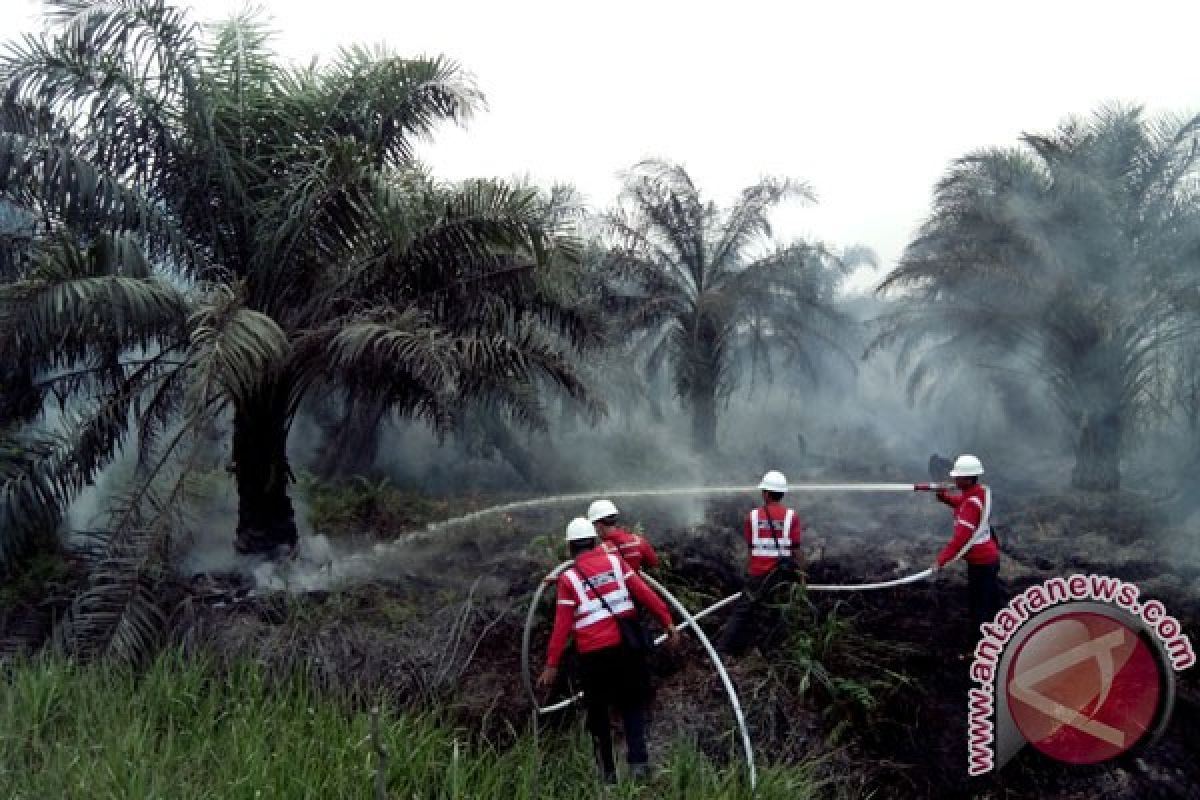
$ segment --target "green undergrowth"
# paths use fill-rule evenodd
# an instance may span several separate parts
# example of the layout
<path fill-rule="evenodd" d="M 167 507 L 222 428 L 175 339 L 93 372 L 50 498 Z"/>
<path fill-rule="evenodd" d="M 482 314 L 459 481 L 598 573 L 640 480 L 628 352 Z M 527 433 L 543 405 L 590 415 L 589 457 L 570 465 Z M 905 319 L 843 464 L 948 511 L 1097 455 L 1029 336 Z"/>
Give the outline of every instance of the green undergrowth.
<path fill-rule="evenodd" d="M 41 543 L 12 565 L 7 575 L 0 579 L 0 612 L 28 603 L 35 603 L 44 597 L 49 589 L 67 580 L 70 574 L 70 568 L 57 547 L 49 543 Z"/>
<path fill-rule="evenodd" d="M 373 737 L 371 714 L 351 711 L 318 696 L 299 679 L 273 686 L 251 662 L 223 672 L 177 653 L 168 653 L 137 675 L 102 666 L 83 667 L 58 659 L 44 658 L 8 667 L 0 703 L 0 796 L 7 798 L 149 798 L 247 800 L 266 798 L 502 798 L 509 800 L 599 796 L 589 749 L 582 732 L 520 734 L 512 747 L 500 749 L 432 716 L 381 711 Z M 661 760 L 658 775 L 644 783 L 624 782 L 603 792 L 616 798 L 751 798 L 742 764 L 717 766 L 682 739 Z M 819 761 L 761 770 L 757 798 L 850 797 L 849 791 L 823 777 Z M 383 778 L 383 794 L 377 793 L 377 780 Z"/>
<path fill-rule="evenodd" d="M 322 480 L 305 473 L 300 479 L 300 490 L 307 506 L 309 523 L 313 531 L 331 536 L 369 535 L 386 538 L 488 506 L 492 501 L 481 497 L 438 497 L 396 487 L 385 477 L 356 476 L 336 481 Z"/>
<path fill-rule="evenodd" d="M 870 724 L 881 702 L 912 683 L 910 676 L 888 666 L 902 663 L 912 652 L 907 645 L 877 638 L 860 631 L 853 617 L 845 613 L 839 603 L 823 610 L 811 603 L 802 589 L 797 588 L 791 594 L 790 601 L 780 607 L 781 624 L 785 632 L 772 655 L 770 668 L 781 683 L 812 699 L 826 721 L 828 742 L 836 743 L 849 727 Z"/>

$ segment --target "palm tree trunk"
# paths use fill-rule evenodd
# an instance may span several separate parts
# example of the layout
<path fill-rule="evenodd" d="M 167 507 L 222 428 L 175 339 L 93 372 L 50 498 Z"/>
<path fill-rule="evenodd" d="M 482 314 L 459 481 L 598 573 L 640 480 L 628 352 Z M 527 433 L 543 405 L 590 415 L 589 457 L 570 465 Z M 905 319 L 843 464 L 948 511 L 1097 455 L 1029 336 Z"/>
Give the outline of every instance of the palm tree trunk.
<path fill-rule="evenodd" d="M 538 473 L 537 465 L 530 451 L 519 440 L 508 423 L 498 416 L 492 415 L 484 418 L 484 425 L 486 440 L 526 483 L 531 490 L 538 490 L 546 488 Z"/>
<path fill-rule="evenodd" d="M 382 401 L 366 401 L 361 403 L 348 400 L 337 422 L 325 427 L 321 446 L 317 456 L 315 472 L 323 477 L 339 477 L 367 473 L 374 465 L 378 454 L 380 431 L 387 408 Z"/>
<path fill-rule="evenodd" d="M 1120 456 L 1122 429 L 1120 414 L 1112 409 L 1098 414 L 1085 414 L 1080 430 L 1080 436 L 1076 449 L 1076 460 L 1071 483 L 1074 489 L 1111 492 L 1120 489 Z"/>
<path fill-rule="evenodd" d="M 715 385 L 706 384 L 693 388 L 689 401 L 692 413 L 692 429 L 693 449 L 700 454 L 712 454 L 716 448 L 716 408 L 717 402 Z"/>
<path fill-rule="evenodd" d="M 293 507 L 286 488 L 292 477 L 286 454 L 288 427 L 285 404 L 275 395 L 253 399 L 235 412 L 233 450 L 239 501 L 236 549 L 244 553 L 269 553 L 284 545 L 295 545 L 297 538 Z"/>

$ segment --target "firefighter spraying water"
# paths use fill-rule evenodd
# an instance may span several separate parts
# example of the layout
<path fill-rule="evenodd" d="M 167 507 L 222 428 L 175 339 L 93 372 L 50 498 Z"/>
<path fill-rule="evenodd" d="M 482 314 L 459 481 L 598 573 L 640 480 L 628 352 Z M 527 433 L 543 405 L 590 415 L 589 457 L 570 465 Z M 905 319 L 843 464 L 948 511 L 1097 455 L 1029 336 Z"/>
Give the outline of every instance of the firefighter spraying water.
<path fill-rule="evenodd" d="M 967 561 L 968 584 L 968 610 L 972 632 L 977 632 L 982 624 L 993 617 L 1000 607 L 998 582 L 999 560 L 999 547 L 990 521 L 993 505 L 991 489 L 979 482 L 984 470 L 982 462 L 975 455 L 963 454 L 958 457 L 949 472 L 956 488 L 954 492 L 943 488 L 938 491 L 936 497 L 955 511 L 952 538 L 937 556 L 931 568 L 936 572 L 961 556 Z"/>

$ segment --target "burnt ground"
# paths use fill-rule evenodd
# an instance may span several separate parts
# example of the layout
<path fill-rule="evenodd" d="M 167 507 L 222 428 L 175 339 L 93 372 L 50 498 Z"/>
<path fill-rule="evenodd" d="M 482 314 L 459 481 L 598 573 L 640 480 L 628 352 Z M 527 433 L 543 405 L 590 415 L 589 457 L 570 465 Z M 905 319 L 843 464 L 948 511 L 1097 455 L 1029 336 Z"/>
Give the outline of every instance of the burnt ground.
<path fill-rule="evenodd" d="M 783 613 L 781 626 L 729 669 L 746 710 L 760 766 L 820 757 L 832 796 L 982 798 L 1200 798 L 1200 668 L 1178 674 L 1178 701 L 1168 731 L 1138 757 L 1087 768 L 1057 764 L 1028 748 L 995 776 L 966 778 L 967 665 L 955 657 L 971 647 L 965 619 L 965 577 L 959 566 L 937 581 L 881 591 L 797 598 Z M 530 596 L 541 575 L 560 558 L 557 541 L 566 513 L 555 508 L 486 520 L 380 554 L 378 572 L 352 587 L 295 594 L 248 591 L 244 578 L 222 575 L 181 578 L 186 597 L 173 616 L 173 641 L 219 662 L 254 658 L 280 676 L 301 672 L 322 690 L 360 707 L 381 703 L 437 711 L 498 744 L 530 728 L 530 705 L 519 680 L 521 631 Z M 1146 597 L 1157 597 L 1181 622 L 1195 645 L 1200 643 L 1200 564 L 1180 557 L 1196 533 L 1173 529 L 1144 501 L 1029 496 L 1005 498 L 1002 579 L 1010 594 L 1052 576 L 1093 571 L 1137 582 Z M 898 577 L 924 568 L 945 540 L 948 513 L 930 498 L 907 495 L 794 496 L 804 521 L 810 583 L 859 583 Z M 622 503 L 627 521 L 641 523 L 667 561 L 658 578 L 694 611 L 736 590 L 745 549 L 734 532 L 746 501 L 736 498 L 704 504 Z M 687 640 L 679 652 L 655 656 L 658 688 L 651 733 L 656 752 L 681 733 L 736 770 L 741 764 L 731 713 L 702 649 Z M 543 655 L 550 613 L 548 601 L 532 648 L 536 667 Z M 580 712 L 570 711 L 542 721 L 549 729 L 579 724 Z M 725 618 L 718 613 L 704 627 L 714 635 Z"/>
<path fill-rule="evenodd" d="M 803 697 L 789 712 L 823 747 L 839 746 L 839 769 L 871 774 L 870 783 L 888 797 L 1036 798 L 1200 798 L 1200 668 L 1177 673 L 1177 699 L 1169 727 L 1155 744 L 1124 760 L 1091 767 L 1061 765 L 1027 747 L 997 774 L 968 780 L 966 766 L 968 668 L 957 656 L 975 646 L 965 619 L 965 576 L 961 566 L 937 581 L 879 591 L 835 595 L 811 593 L 816 619 L 834 612 L 852 620 L 856 647 L 864 640 L 874 645 L 870 664 L 849 664 L 852 678 L 866 682 L 870 675 L 902 674 L 904 681 L 878 693 L 878 703 L 868 711 L 842 715 L 858 725 L 850 735 L 837 736 L 838 715 L 821 714 L 822 697 Z M 1179 536 L 1197 536 L 1200 532 L 1171 530 L 1153 504 L 1133 496 L 1117 499 L 1028 496 L 1009 503 L 1003 531 L 1002 583 L 1009 596 L 1052 577 L 1092 572 L 1136 582 L 1146 597 L 1156 597 L 1180 620 L 1196 646 L 1200 637 L 1200 564 L 1179 558 Z M 910 499 L 873 498 L 871 502 L 824 501 L 806 504 L 797 499 L 808 527 L 809 583 L 844 584 L 884 580 L 922 569 L 941 545 L 946 515 L 939 505 L 932 514 Z M 705 558 L 695 556 L 682 570 L 717 579 Z M 761 729 L 755 739 L 760 752 L 767 751 L 781 738 Z M 725 526 L 734 523 L 736 510 L 723 508 L 712 515 Z M 781 654 L 767 650 L 762 657 L 768 664 Z M 750 702 L 751 715 L 764 710 Z"/>

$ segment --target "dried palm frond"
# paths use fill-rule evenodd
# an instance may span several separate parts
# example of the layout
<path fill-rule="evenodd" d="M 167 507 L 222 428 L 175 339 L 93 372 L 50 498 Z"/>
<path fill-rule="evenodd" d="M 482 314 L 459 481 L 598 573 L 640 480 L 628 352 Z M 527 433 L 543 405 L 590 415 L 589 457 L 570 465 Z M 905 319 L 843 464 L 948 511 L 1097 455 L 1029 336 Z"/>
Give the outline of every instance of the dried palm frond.
<path fill-rule="evenodd" d="M 105 659 L 124 666 L 135 667 L 145 662 L 162 640 L 169 615 L 164 605 L 164 584 L 167 576 L 166 539 L 160 530 L 128 528 L 108 535 L 94 548 L 99 557 L 90 565 L 85 586 L 73 600 L 66 614 L 55 630 L 55 643 L 64 653 L 84 660 Z"/>

